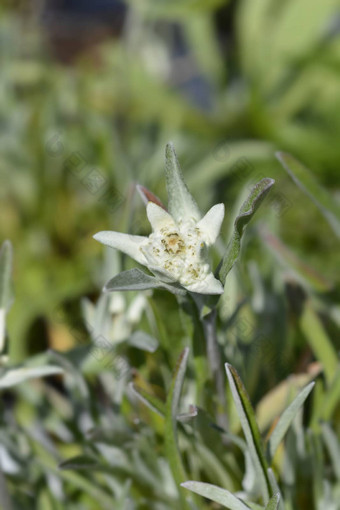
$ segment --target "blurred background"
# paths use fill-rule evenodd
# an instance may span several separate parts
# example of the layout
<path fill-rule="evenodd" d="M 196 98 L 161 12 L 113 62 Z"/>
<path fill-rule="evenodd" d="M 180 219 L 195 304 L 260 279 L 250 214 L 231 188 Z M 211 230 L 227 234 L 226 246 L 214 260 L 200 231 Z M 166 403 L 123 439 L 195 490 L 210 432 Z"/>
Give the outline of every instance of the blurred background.
<path fill-rule="evenodd" d="M 135 185 L 143 184 L 165 202 L 164 154 L 165 144 L 172 139 L 187 183 L 203 212 L 219 201 L 226 203 L 226 215 L 214 257 L 214 268 L 222 256 L 237 213 L 251 186 L 265 176 L 276 179 L 276 184 L 244 235 L 242 255 L 230 276 L 218 313 L 220 352 L 240 371 L 255 408 L 261 432 L 265 434 L 297 389 L 317 377 L 313 403 L 288 438 L 287 445 L 276 466 L 288 508 L 339 510 L 340 470 L 335 434 L 340 434 L 340 373 L 337 368 L 340 345 L 339 268 L 339 227 L 340 137 L 340 0 L 2 0 L 0 7 L 0 241 L 10 238 L 14 249 L 14 303 L 8 315 L 6 348 L 12 365 L 34 356 L 46 364 L 53 349 L 52 362 L 65 369 L 65 374 L 3 391 L 0 458 L 17 509 L 34 508 L 41 510 L 116 508 L 122 510 L 178 510 L 181 501 L 169 469 L 161 420 L 132 396 L 125 386 L 133 377 L 143 389 L 164 399 L 178 355 L 198 334 L 172 294 L 162 292 L 101 296 L 102 285 L 118 271 L 136 266 L 134 262 L 92 240 L 93 233 L 107 229 L 146 235 L 151 231 Z M 257 497 L 241 450 L 234 444 L 225 449 L 220 433 L 203 414 L 181 437 L 181 451 L 191 476 Z M 99 361 L 84 362 L 85 350 L 104 331 L 128 367 L 122 383 Z M 214 416 L 212 382 L 189 371 L 185 406 L 194 402 Z M 94 474 L 90 458 L 81 458 L 80 469 L 91 466 L 88 473 L 59 470 L 58 463 L 85 452 L 100 458 L 105 467 Z M 296 167 L 304 185 L 297 185 L 275 157 L 276 150 L 290 153 L 310 171 Z M 110 434 L 96 429 L 96 444 L 85 434 L 93 426 L 109 427 Z M 240 433 L 239 419 L 230 408 L 230 431 Z M 326 446 L 320 443 L 320 419 L 327 421 Z M 314 438 L 302 428 L 307 422 L 313 428 Z M 139 324 L 148 334 L 133 336 Z"/>
<path fill-rule="evenodd" d="M 316 271 L 332 282 L 337 267 L 336 248 L 329 227 L 317 210 L 287 176 L 273 156 L 276 149 L 288 151 L 309 167 L 321 185 L 337 195 L 340 178 L 340 8 L 336 0 L 318 1 L 186 0 L 175 1 L 57 0 L 8 1 L 1 2 L 0 13 L 1 74 L 0 117 L 1 239 L 10 238 L 14 244 L 16 304 L 9 318 L 12 356 L 16 361 L 50 346 L 73 343 L 72 337 L 63 336 L 50 318 L 57 303 L 76 303 L 81 295 L 97 292 L 102 282 L 98 274 L 102 248 L 92 240 L 92 234 L 101 229 L 148 231 L 141 212 L 143 207 L 134 194 L 134 183 L 142 183 L 164 199 L 163 160 L 165 142 L 174 141 L 189 186 L 203 210 L 218 200 L 226 203 L 225 234 L 233 221 L 232 210 L 236 198 L 249 180 L 269 175 L 277 180 L 274 220 L 282 241 Z"/>

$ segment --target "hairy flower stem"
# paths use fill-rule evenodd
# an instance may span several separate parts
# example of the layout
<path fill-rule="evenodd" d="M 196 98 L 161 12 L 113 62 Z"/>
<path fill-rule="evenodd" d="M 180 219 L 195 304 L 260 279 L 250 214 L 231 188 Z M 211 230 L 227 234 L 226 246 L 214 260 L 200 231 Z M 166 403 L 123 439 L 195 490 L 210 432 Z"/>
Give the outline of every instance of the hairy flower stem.
<path fill-rule="evenodd" d="M 215 383 L 217 394 L 219 411 L 217 414 L 218 420 L 218 424 L 226 430 L 228 429 L 228 419 L 226 411 L 226 403 L 225 380 L 222 363 L 221 362 L 221 354 L 217 339 L 216 328 L 216 319 L 217 313 L 215 308 L 209 314 L 202 318 L 202 323 L 203 325 L 207 348 L 207 354 L 212 376 Z"/>

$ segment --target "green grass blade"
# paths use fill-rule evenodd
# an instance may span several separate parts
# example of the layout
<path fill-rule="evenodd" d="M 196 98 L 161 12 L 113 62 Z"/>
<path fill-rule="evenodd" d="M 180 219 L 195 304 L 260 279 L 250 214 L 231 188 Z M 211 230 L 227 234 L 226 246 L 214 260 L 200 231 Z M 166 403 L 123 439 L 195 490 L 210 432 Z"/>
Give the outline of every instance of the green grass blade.
<path fill-rule="evenodd" d="M 181 486 L 201 496 L 219 504 L 231 510 L 250 510 L 250 507 L 243 502 L 238 498 L 228 491 L 226 490 L 211 484 L 200 482 L 188 481 L 181 484 Z"/>
<path fill-rule="evenodd" d="M 271 435 L 268 443 L 268 447 L 269 459 L 272 460 L 278 447 L 292 422 L 301 407 L 314 387 L 315 383 L 313 382 L 305 387 L 297 396 L 293 401 L 283 413 L 278 422 Z"/>
<path fill-rule="evenodd" d="M 234 224 L 234 231 L 231 239 L 228 244 L 225 255 L 224 255 L 219 273 L 220 279 L 224 285 L 227 276 L 237 259 L 240 253 L 242 236 L 247 225 L 250 221 L 275 182 L 273 179 L 268 178 L 264 178 L 253 187 L 248 197 L 241 207 L 239 214 L 236 218 Z"/>
<path fill-rule="evenodd" d="M 249 450 L 250 455 L 256 471 L 263 498 L 265 505 L 268 501 L 271 493 L 270 485 L 267 473 L 267 463 L 263 452 L 261 436 L 256 421 L 254 411 L 250 402 L 249 397 L 243 384 L 235 368 L 226 362 L 225 366 L 233 398 L 242 427 Z"/>
<path fill-rule="evenodd" d="M 292 156 L 289 153 L 279 152 L 275 154 L 279 161 L 298 187 L 309 197 L 318 208 L 325 218 L 337 236 L 340 237 L 340 208 L 335 202 L 330 194 L 318 184 L 311 172 Z"/>
<path fill-rule="evenodd" d="M 333 287 L 333 283 L 327 279 L 321 274 L 299 257 L 292 251 L 277 237 L 263 228 L 260 228 L 260 235 L 263 240 L 268 246 L 278 260 L 280 262 L 286 265 L 296 273 L 298 279 L 302 279 L 310 286 L 319 292 L 324 292 L 328 291 Z"/>
<path fill-rule="evenodd" d="M 330 387 L 327 392 L 327 397 L 324 401 L 319 415 L 322 420 L 329 421 L 332 417 L 340 401 L 340 366 L 336 373 L 333 381 Z"/>
<path fill-rule="evenodd" d="M 338 357 L 336 351 L 327 334 L 318 316 L 312 308 L 310 303 L 307 302 L 306 304 L 300 320 L 300 326 L 315 356 L 321 363 L 323 367 L 328 385 L 330 386 L 335 376 L 338 366 Z"/>

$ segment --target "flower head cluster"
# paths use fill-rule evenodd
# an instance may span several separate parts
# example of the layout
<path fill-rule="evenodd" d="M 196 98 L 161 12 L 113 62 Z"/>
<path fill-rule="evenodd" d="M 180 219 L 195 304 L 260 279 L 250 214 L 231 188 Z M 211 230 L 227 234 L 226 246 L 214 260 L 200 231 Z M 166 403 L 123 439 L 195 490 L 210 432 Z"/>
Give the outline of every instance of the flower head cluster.
<path fill-rule="evenodd" d="M 169 198 L 169 213 L 151 193 L 143 194 L 147 201 L 147 215 L 153 231 L 148 237 L 131 235 L 108 231 L 100 232 L 93 237 L 104 244 L 121 250 L 149 269 L 161 282 L 168 284 L 179 284 L 186 289 L 193 292 L 205 294 L 220 294 L 224 291 L 220 281 L 214 277 L 210 266 L 208 248 L 215 242 L 220 230 L 224 215 L 224 204 L 218 204 L 212 207 L 202 219 L 197 206 L 184 183 L 172 145 L 168 144 L 166 153 L 167 159 L 166 173 Z"/>

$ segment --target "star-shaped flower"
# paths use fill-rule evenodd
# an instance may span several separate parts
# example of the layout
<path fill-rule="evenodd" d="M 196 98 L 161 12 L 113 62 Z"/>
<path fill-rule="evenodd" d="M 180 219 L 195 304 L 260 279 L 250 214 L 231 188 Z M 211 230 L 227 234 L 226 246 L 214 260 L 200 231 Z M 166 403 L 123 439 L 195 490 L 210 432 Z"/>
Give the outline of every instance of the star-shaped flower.
<path fill-rule="evenodd" d="M 141 188 L 144 198 L 149 199 L 146 209 L 148 219 L 152 228 L 152 232 L 148 237 L 127 234 L 111 231 L 98 232 L 93 238 L 106 245 L 118 249 L 149 269 L 159 281 L 169 285 L 179 285 L 192 292 L 204 294 L 223 294 L 223 288 L 222 283 L 214 277 L 210 267 L 208 249 L 216 240 L 219 234 L 224 215 L 224 204 L 218 204 L 212 207 L 203 218 L 194 200 L 184 182 L 172 144 L 168 144 L 166 148 L 166 173 L 167 187 L 169 199 L 169 213 L 156 198 Z"/>

